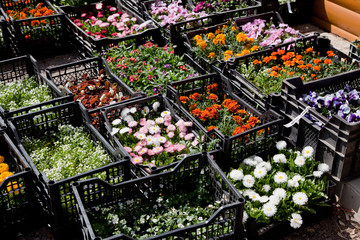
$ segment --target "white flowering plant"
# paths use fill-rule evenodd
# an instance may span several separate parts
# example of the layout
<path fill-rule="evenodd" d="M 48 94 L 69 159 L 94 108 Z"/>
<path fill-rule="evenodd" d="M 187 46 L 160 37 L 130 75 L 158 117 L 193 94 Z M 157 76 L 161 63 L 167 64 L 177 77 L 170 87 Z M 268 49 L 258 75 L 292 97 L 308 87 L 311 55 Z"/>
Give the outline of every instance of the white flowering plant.
<path fill-rule="evenodd" d="M 289 221 L 292 228 L 299 228 L 303 222 L 301 214 L 305 211 L 315 214 L 313 207 L 317 205 L 322 206 L 327 205 L 323 202 L 328 198 L 325 193 L 327 184 L 325 173 L 329 171 L 329 165 L 315 161 L 313 157 L 314 149 L 309 146 L 305 147 L 301 152 L 288 149 L 285 141 L 281 141 L 276 144 L 278 153 L 270 157 L 268 161 L 263 160 L 260 156 L 255 156 L 245 159 L 238 169 L 233 169 L 228 173 L 228 177 L 235 186 L 242 194 L 246 200 L 244 216 L 243 222 L 245 223 L 248 217 L 254 218 L 257 223 L 268 224 L 275 221 L 281 222 Z"/>

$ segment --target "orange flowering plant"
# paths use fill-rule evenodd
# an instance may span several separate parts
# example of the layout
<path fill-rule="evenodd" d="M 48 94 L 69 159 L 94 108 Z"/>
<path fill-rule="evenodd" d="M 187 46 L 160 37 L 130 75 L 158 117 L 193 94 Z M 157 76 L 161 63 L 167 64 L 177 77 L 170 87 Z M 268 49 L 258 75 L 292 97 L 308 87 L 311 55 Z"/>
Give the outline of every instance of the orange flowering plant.
<path fill-rule="evenodd" d="M 260 122 L 259 118 L 255 116 L 251 116 L 251 114 L 244 109 L 241 108 L 237 101 L 234 100 L 218 91 L 218 84 L 214 83 L 206 87 L 206 93 L 201 94 L 197 92 L 191 94 L 187 96 L 181 96 L 180 101 L 193 116 L 202 123 L 205 128 L 209 131 L 213 130 L 215 128 L 225 135 L 230 136 L 236 135 L 251 129 L 259 124 Z"/>
<path fill-rule="evenodd" d="M 14 173 L 9 171 L 9 165 L 5 163 L 4 162 L 5 158 L 4 157 L 0 155 L 0 186 L 6 178 L 11 176 L 15 174 Z M 6 189 L 7 192 L 18 189 L 22 185 L 12 181 L 8 183 Z M 20 191 L 15 191 L 15 194 L 18 194 L 19 192 Z"/>
<path fill-rule="evenodd" d="M 300 52 L 286 51 L 281 49 L 274 51 L 266 56 L 254 59 L 248 64 L 238 64 L 236 70 L 257 87 L 262 93 L 269 94 L 275 92 L 279 92 L 281 89 L 282 81 L 285 79 L 298 76 L 306 82 L 335 75 L 339 73 L 349 71 L 358 67 L 358 65 L 354 63 L 349 63 L 342 59 L 340 60 L 333 51 L 327 51 L 326 55 L 322 56 L 312 48 L 308 48 Z"/>
<path fill-rule="evenodd" d="M 207 31 L 202 34 L 195 35 L 192 40 L 196 45 L 194 49 L 196 56 L 205 58 L 212 62 L 215 60 L 221 61 L 225 61 L 232 57 L 239 57 L 261 49 L 294 40 L 299 36 L 299 32 L 290 27 L 286 24 L 279 24 L 279 26 L 275 26 L 271 20 L 267 22 L 262 19 L 256 19 L 252 22 L 249 22 L 241 26 L 234 22 L 217 27 L 215 31 Z"/>

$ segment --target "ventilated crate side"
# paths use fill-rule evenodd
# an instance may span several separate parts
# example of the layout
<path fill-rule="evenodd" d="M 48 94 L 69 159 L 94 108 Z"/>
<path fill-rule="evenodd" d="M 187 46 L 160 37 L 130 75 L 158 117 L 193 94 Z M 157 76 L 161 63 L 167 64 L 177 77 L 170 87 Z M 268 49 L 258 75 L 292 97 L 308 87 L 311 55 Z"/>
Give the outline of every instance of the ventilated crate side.
<path fill-rule="evenodd" d="M 64 104 L 48 109 L 42 110 L 37 112 L 15 117 L 10 121 L 9 125 L 15 138 L 20 150 L 33 170 L 35 176 L 38 180 L 44 194 L 46 194 L 45 205 L 49 206 L 53 220 L 54 227 L 59 228 L 73 224 L 76 220 L 76 213 L 71 186 L 72 182 L 97 176 L 101 173 L 106 175 L 106 181 L 110 183 L 117 183 L 127 179 L 130 179 L 132 175 L 128 159 L 121 157 L 125 155 L 119 151 L 114 156 L 114 150 L 95 128 L 89 124 L 87 114 L 78 102 Z M 85 131 L 93 141 L 95 145 L 100 145 L 110 157 L 114 163 L 68 178 L 58 181 L 49 180 L 45 173 L 39 171 L 31 159 L 28 152 L 24 148 L 21 143 L 25 136 L 39 138 L 44 135 L 56 132 L 60 124 L 64 125 L 69 124 L 76 127 L 83 127 Z M 127 160 L 120 161 L 122 158 Z"/>
<path fill-rule="evenodd" d="M 356 45 L 359 45 L 360 42 L 357 44 L 353 42 L 350 42 L 349 56 L 354 59 L 360 60 L 359 51 L 360 51 L 358 46 Z"/>
<path fill-rule="evenodd" d="M 79 213 L 83 237 L 85 239 L 97 239 L 86 212 L 86 210 L 94 207 L 107 207 L 121 203 L 125 204 L 129 200 L 134 200 L 139 202 L 143 199 L 148 199 L 145 201 L 153 201 L 164 192 L 176 192 L 181 188 L 193 189 L 198 182 L 202 170 L 206 172 L 206 176 L 211 182 L 214 200 L 218 200 L 222 199 L 226 196 L 227 201 L 205 222 L 172 231 L 154 236 L 148 239 L 169 239 L 184 238 L 188 239 L 197 238 L 205 239 L 213 238 L 240 239 L 243 235 L 243 230 L 241 222 L 244 203 L 243 199 L 237 190 L 230 185 L 229 181 L 212 160 L 210 156 L 204 153 L 189 156 L 181 161 L 173 170 L 143 178 L 122 183 L 111 186 L 103 181 L 93 179 L 79 182 L 74 184 L 74 193 L 76 197 L 78 213 Z M 123 234 L 119 234 L 105 239 L 133 239 Z"/>

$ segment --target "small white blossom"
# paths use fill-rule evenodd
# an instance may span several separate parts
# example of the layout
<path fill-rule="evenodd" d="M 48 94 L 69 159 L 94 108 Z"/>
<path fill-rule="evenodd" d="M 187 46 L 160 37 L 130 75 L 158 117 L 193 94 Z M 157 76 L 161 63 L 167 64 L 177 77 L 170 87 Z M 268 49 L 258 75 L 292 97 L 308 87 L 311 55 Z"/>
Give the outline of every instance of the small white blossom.
<path fill-rule="evenodd" d="M 130 114 L 130 109 L 128 108 L 124 108 L 121 112 L 121 117 L 124 118 L 127 116 L 128 116 L 129 112 Z"/>
<path fill-rule="evenodd" d="M 131 115 L 130 115 L 128 115 L 123 118 L 125 122 L 126 121 L 128 123 L 135 120 L 134 119 Z"/>
<path fill-rule="evenodd" d="M 295 175 L 294 175 L 292 179 L 298 182 L 300 181 L 301 182 L 305 180 L 301 175 L 297 174 Z"/>
<path fill-rule="evenodd" d="M 277 196 L 281 199 L 284 199 L 286 196 L 286 190 L 282 188 L 277 188 L 273 191 L 273 195 Z"/>
<path fill-rule="evenodd" d="M 131 113 L 133 114 L 137 112 L 136 107 L 132 107 L 130 110 Z"/>
<path fill-rule="evenodd" d="M 275 163 L 286 163 L 286 156 L 283 154 L 277 154 L 273 156 L 273 159 Z"/>
<path fill-rule="evenodd" d="M 257 164 L 258 164 L 264 161 L 263 160 L 262 158 L 258 156 L 254 156 L 253 158 L 254 162 L 255 160 Z"/>
<path fill-rule="evenodd" d="M 306 204 L 308 200 L 308 198 L 306 194 L 307 193 L 302 192 L 298 192 L 294 194 L 293 197 L 293 202 L 294 200 L 295 204 L 300 205 L 301 205 L 301 206 Z"/>
<path fill-rule="evenodd" d="M 263 185 L 263 188 L 262 188 L 265 192 L 269 192 L 271 188 L 271 186 L 267 184 Z"/>
<path fill-rule="evenodd" d="M 118 128 L 112 128 L 111 136 L 112 134 L 112 136 L 119 132 L 121 130 Z"/>
<path fill-rule="evenodd" d="M 122 120 L 121 122 L 121 119 L 115 119 L 112 123 L 112 125 L 117 125 L 121 124 Z"/>
<path fill-rule="evenodd" d="M 248 215 L 246 211 L 243 211 L 243 216 L 242 223 L 246 223 L 247 219 L 248 219 Z"/>
<path fill-rule="evenodd" d="M 255 182 L 255 180 L 253 176 L 249 175 L 245 175 L 243 178 L 242 182 L 244 186 L 244 187 L 249 188 L 253 187 L 253 186 Z"/>
<path fill-rule="evenodd" d="M 322 163 L 318 165 L 318 170 L 325 173 L 326 172 L 327 172 L 331 169 L 329 167 L 326 163 Z"/>
<path fill-rule="evenodd" d="M 270 217 L 274 216 L 276 214 L 277 210 L 276 206 L 270 203 L 265 203 L 267 204 L 264 204 L 262 209 L 265 215 L 265 216 Z"/>
<path fill-rule="evenodd" d="M 236 181 L 242 180 L 244 176 L 243 171 L 242 169 L 239 170 L 235 169 L 231 171 L 230 174 L 230 178 Z"/>
<path fill-rule="evenodd" d="M 243 161 L 244 163 L 245 164 L 249 166 L 254 166 L 258 163 L 252 159 L 254 158 L 247 158 Z"/>
<path fill-rule="evenodd" d="M 265 203 L 269 201 L 269 197 L 265 195 L 263 196 L 261 196 L 259 201 L 262 203 Z"/>
<path fill-rule="evenodd" d="M 301 215 L 296 213 L 293 213 L 291 216 L 290 222 L 290 226 L 296 229 L 296 228 L 300 228 L 303 222 Z"/>
<path fill-rule="evenodd" d="M 287 182 L 288 177 L 286 173 L 282 172 L 277 172 L 274 177 L 274 179 L 275 183 L 280 184 L 286 182 Z"/>
<path fill-rule="evenodd" d="M 312 157 L 314 152 L 314 149 L 310 146 L 306 146 L 302 151 L 302 155 L 305 157 Z"/>
<path fill-rule="evenodd" d="M 158 111 L 159 107 L 160 107 L 160 103 L 159 102 L 155 102 L 152 106 L 152 107 L 154 111 Z"/>
<path fill-rule="evenodd" d="M 120 134 L 124 134 L 129 132 L 130 130 L 130 128 L 126 127 L 124 128 L 123 128 L 120 130 Z"/>
<path fill-rule="evenodd" d="M 266 176 L 267 172 L 267 170 L 263 167 L 256 167 L 254 170 L 254 174 L 255 178 L 261 179 L 262 178 L 265 176 Z"/>
<path fill-rule="evenodd" d="M 291 187 L 289 188 L 294 187 L 295 188 L 299 186 L 299 185 L 298 181 L 294 180 L 295 179 L 292 179 L 288 180 L 288 187 Z"/>
<path fill-rule="evenodd" d="M 147 115 L 150 111 L 149 107 L 145 106 L 142 110 L 143 111 L 141 111 L 143 115 Z"/>
<path fill-rule="evenodd" d="M 321 171 L 313 171 L 313 176 L 319 178 L 323 175 L 323 172 Z"/>
<path fill-rule="evenodd" d="M 280 141 L 276 143 L 276 147 L 278 150 L 282 150 L 286 148 L 287 145 L 285 141 Z"/>
<path fill-rule="evenodd" d="M 171 115 L 171 112 L 167 110 L 166 110 L 161 113 L 161 117 L 165 117 L 167 115 Z"/>
<path fill-rule="evenodd" d="M 279 196 L 277 195 L 271 195 L 269 198 L 269 202 L 267 203 L 270 203 L 274 205 L 278 205 L 279 204 L 281 200 Z"/>
<path fill-rule="evenodd" d="M 300 167 L 304 165 L 305 163 L 305 158 L 302 156 L 297 156 L 295 160 L 294 161 L 295 165 L 299 166 Z"/>

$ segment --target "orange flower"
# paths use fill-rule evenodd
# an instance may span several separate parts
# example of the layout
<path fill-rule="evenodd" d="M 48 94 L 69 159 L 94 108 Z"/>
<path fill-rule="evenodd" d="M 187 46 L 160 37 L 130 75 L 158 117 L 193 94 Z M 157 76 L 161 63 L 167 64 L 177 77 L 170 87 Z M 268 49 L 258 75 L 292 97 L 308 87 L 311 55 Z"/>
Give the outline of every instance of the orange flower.
<path fill-rule="evenodd" d="M 194 116 L 199 117 L 200 116 L 202 112 L 200 108 L 198 108 L 191 111 L 191 112 Z"/>
<path fill-rule="evenodd" d="M 240 116 L 234 115 L 233 118 L 237 123 L 237 124 L 242 125 L 243 121 L 243 120 Z"/>
<path fill-rule="evenodd" d="M 307 69 L 307 66 L 305 65 L 299 65 L 298 68 L 301 68 L 299 69 L 303 70 Z"/>
<path fill-rule="evenodd" d="M 272 68 L 271 66 L 271 71 L 280 71 L 278 70 L 282 69 L 277 66 L 273 66 Z"/>
<path fill-rule="evenodd" d="M 218 100 L 218 96 L 215 94 L 211 93 L 210 95 L 206 97 L 207 99 L 214 100 L 216 102 Z"/>
<path fill-rule="evenodd" d="M 210 59 L 216 58 L 216 54 L 214 52 L 210 52 L 208 56 L 208 58 L 212 58 Z"/>
<path fill-rule="evenodd" d="M 194 100 L 197 101 L 200 99 L 201 95 L 202 94 L 197 93 L 193 93 L 195 94 L 192 94 L 188 97 L 191 97 L 189 98 Z"/>
<path fill-rule="evenodd" d="M 204 50 L 207 46 L 207 43 L 204 41 L 201 41 L 197 42 L 197 44 L 200 48 Z"/>
<path fill-rule="evenodd" d="M 192 103 L 189 107 L 191 111 L 192 110 L 196 108 L 197 106 L 197 104 L 195 102 L 193 105 Z"/>
<path fill-rule="evenodd" d="M 295 64 L 295 62 L 293 61 L 286 61 L 283 63 L 284 65 L 289 67 L 290 66 L 294 66 Z"/>
<path fill-rule="evenodd" d="M 186 103 L 189 101 L 189 98 L 185 96 L 180 96 L 180 99 L 181 103 L 185 104 Z"/>
<path fill-rule="evenodd" d="M 316 64 L 318 64 L 322 61 L 319 59 L 314 59 L 312 61 Z"/>
<path fill-rule="evenodd" d="M 198 41 L 202 41 L 202 37 L 199 35 L 195 35 L 193 39 L 198 42 Z"/>
<path fill-rule="evenodd" d="M 222 34 L 218 34 L 213 40 L 213 42 L 215 45 L 218 44 L 223 46 L 225 43 L 225 39 L 226 39 L 225 35 L 221 33 Z"/>
<path fill-rule="evenodd" d="M 259 48 L 259 47 L 255 45 L 255 47 L 254 45 L 251 49 L 250 48 L 251 52 L 257 51 Z"/>
<path fill-rule="evenodd" d="M 260 61 L 256 59 L 257 60 L 255 60 L 252 62 L 254 65 L 261 64 L 261 61 Z"/>
<path fill-rule="evenodd" d="M 316 74 L 311 74 L 311 77 L 314 78 L 316 77 Z"/>
<path fill-rule="evenodd" d="M 335 55 L 333 51 L 332 51 L 327 51 L 327 55 L 330 57 L 336 56 Z"/>
<path fill-rule="evenodd" d="M 206 34 L 207 38 L 211 40 L 211 39 L 215 38 L 215 37 L 214 33 L 211 32 Z"/>
<path fill-rule="evenodd" d="M 221 105 L 215 104 L 214 105 L 213 103 L 212 108 L 216 110 L 221 110 L 222 109 Z"/>
<path fill-rule="evenodd" d="M 332 62 L 333 61 L 329 59 L 325 59 L 324 62 L 326 64 L 331 64 Z"/>
<path fill-rule="evenodd" d="M 263 58 L 263 62 L 267 63 L 271 61 L 270 57 L 267 56 Z"/>
<path fill-rule="evenodd" d="M 252 126 L 251 126 L 248 124 L 244 125 L 242 127 L 244 131 L 250 130 Z"/>
<path fill-rule="evenodd" d="M 280 49 L 277 51 L 278 55 L 281 55 L 285 54 L 285 50 L 281 49 Z"/>
<path fill-rule="evenodd" d="M 290 76 L 294 75 L 294 73 L 295 72 L 291 71 L 289 72 L 288 73 L 289 77 Z"/>
<path fill-rule="evenodd" d="M 248 121 L 248 124 L 251 126 L 255 126 L 255 124 L 260 122 L 259 118 L 257 117 L 251 116 Z"/>
<path fill-rule="evenodd" d="M 247 37 L 245 33 L 241 32 L 237 34 L 236 39 L 238 42 L 246 41 Z"/>
<path fill-rule="evenodd" d="M 217 128 L 216 126 L 209 126 L 207 129 L 207 131 L 210 131 Z"/>
<path fill-rule="evenodd" d="M 239 114 L 243 116 L 248 115 L 247 111 L 243 109 L 239 109 L 237 112 L 237 114 Z"/>
<path fill-rule="evenodd" d="M 234 100 L 229 99 L 225 99 L 222 104 L 225 108 L 226 108 L 231 112 L 235 112 L 237 111 L 239 107 L 238 103 Z"/>
<path fill-rule="evenodd" d="M 305 51 L 306 54 L 313 51 L 313 48 L 309 47 L 311 48 L 307 48 Z"/>
<path fill-rule="evenodd" d="M 240 126 L 238 127 L 236 127 L 235 130 L 234 130 L 232 135 L 234 136 L 244 132 L 244 129 Z"/>
<path fill-rule="evenodd" d="M 284 61 L 286 61 L 290 60 L 291 57 L 288 55 L 284 55 L 280 58 Z"/>
<path fill-rule="evenodd" d="M 218 87 L 218 84 L 216 83 L 209 85 L 206 87 L 207 91 L 213 92 L 217 91 Z"/>
<path fill-rule="evenodd" d="M 312 68 L 316 71 L 320 71 L 321 67 L 322 66 L 315 66 Z"/>
<path fill-rule="evenodd" d="M 275 56 L 279 53 L 277 52 L 273 52 L 272 51 L 271 56 Z"/>

